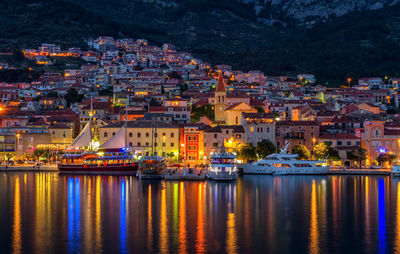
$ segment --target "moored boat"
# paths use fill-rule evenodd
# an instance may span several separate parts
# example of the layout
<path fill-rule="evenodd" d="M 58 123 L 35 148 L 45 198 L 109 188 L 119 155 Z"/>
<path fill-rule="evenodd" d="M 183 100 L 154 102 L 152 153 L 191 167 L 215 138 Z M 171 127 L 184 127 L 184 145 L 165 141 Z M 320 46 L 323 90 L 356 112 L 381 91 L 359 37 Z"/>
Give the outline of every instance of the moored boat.
<path fill-rule="evenodd" d="M 159 156 L 144 156 L 139 162 L 139 168 L 138 175 L 140 179 L 163 179 L 165 174 L 167 165 L 166 161 L 167 159 L 163 157 Z"/>
<path fill-rule="evenodd" d="M 166 172 L 167 166 L 167 160 L 166 158 L 162 156 L 158 156 L 157 153 L 154 148 L 155 148 L 154 143 L 154 136 L 158 136 L 159 135 L 155 135 L 155 129 L 152 123 L 152 127 L 151 136 L 152 138 L 151 151 L 150 155 L 143 156 L 140 160 L 137 175 L 140 179 L 163 179 Z"/>
<path fill-rule="evenodd" d="M 98 153 L 76 152 L 70 152 L 64 155 L 62 161 L 58 166 L 59 170 L 63 173 L 80 174 L 117 174 L 132 175 L 136 174 L 138 168 L 138 164 L 131 155 L 122 149 L 99 149 Z"/>
<path fill-rule="evenodd" d="M 244 175 L 245 174 L 271 174 L 275 175 L 306 174 L 316 175 L 321 174 L 328 174 L 330 168 L 327 166 L 325 161 L 311 160 L 301 160 L 297 159 L 298 155 L 296 154 L 287 154 L 287 150 L 290 144 L 289 142 L 285 147 L 280 153 L 276 153 L 269 155 L 265 158 L 256 162 L 242 165 Z"/>
<path fill-rule="evenodd" d="M 400 176 L 400 164 L 397 163 L 392 166 L 391 175 L 396 176 Z"/>
<path fill-rule="evenodd" d="M 58 166 L 61 173 L 80 174 L 113 174 L 136 175 L 138 168 L 138 164 L 134 159 L 127 146 L 127 120 L 125 120 L 124 126 L 112 137 L 102 145 L 99 148 L 94 141 L 92 135 L 92 120 L 91 117 L 82 131 L 74 141 L 68 147 L 66 152 Z"/>
<path fill-rule="evenodd" d="M 237 180 L 238 176 L 238 172 L 236 164 L 236 155 L 232 153 L 226 151 L 222 146 L 221 151 L 210 154 L 210 162 L 207 175 L 207 178 L 214 180 L 228 181 Z"/>

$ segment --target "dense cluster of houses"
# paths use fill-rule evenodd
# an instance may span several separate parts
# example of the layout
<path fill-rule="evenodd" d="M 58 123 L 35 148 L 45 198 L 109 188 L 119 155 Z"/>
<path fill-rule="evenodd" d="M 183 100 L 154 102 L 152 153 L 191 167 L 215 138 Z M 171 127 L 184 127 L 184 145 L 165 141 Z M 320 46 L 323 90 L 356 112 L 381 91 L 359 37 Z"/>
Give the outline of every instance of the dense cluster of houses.
<path fill-rule="evenodd" d="M 132 150 L 139 154 L 149 153 L 151 147 L 156 147 L 157 153 L 178 161 L 185 159 L 193 163 L 204 163 L 212 151 L 223 145 L 229 149 L 238 152 L 245 146 L 251 144 L 255 146 L 263 140 L 269 140 L 278 148 L 282 148 L 290 141 L 290 152 L 294 146 L 302 145 L 312 152 L 316 145 L 323 142 L 337 150 L 340 157 L 339 164 L 348 166 L 356 164 L 348 154 L 352 151 L 362 148 L 366 150 L 366 165 L 374 164 L 381 154 L 400 155 L 400 132 L 398 91 L 400 79 L 385 77 L 362 78 L 352 85 L 350 78 L 347 85 L 337 88 L 328 88 L 317 84 L 313 74 L 301 74 L 294 76 L 269 76 L 259 71 L 234 71 L 230 65 L 213 65 L 193 57 L 190 53 L 177 51 L 174 45 L 165 44 L 160 47 L 149 45 L 145 39 L 115 39 L 109 36 L 86 41 L 91 50 L 83 51 L 77 47 L 64 50 L 53 44 L 43 44 L 37 49 L 23 49 L 25 57 L 35 60 L 37 65 L 52 65 L 52 57 L 73 57 L 82 59 L 81 67 L 68 68 L 60 72 L 45 72 L 40 79 L 30 83 L 0 83 L 0 154 L 13 153 L 16 160 L 20 159 L 37 149 L 46 149 L 59 152 L 64 151 L 92 116 L 94 124 L 93 134 L 97 143 L 102 144 L 115 134 L 126 119 L 128 123 L 128 142 Z M 156 136 L 150 134 L 156 129 Z"/>

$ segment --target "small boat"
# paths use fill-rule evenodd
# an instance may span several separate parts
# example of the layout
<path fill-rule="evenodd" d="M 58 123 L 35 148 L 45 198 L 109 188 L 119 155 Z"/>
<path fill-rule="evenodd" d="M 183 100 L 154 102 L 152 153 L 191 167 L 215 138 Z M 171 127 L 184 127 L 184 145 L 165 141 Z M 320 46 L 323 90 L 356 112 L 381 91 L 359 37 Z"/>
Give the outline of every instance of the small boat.
<path fill-rule="evenodd" d="M 207 175 L 207 178 L 214 180 L 228 181 L 237 180 L 238 176 L 238 170 L 236 164 L 236 155 L 230 152 L 226 152 L 225 147 L 221 147 L 221 151 L 210 154 L 210 162 Z"/>
<path fill-rule="evenodd" d="M 329 173 L 330 167 L 326 165 L 325 161 L 311 160 L 301 160 L 297 159 L 298 155 L 296 154 L 287 154 L 287 150 L 290 144 L 289 142 L 285 147 L 280 153 L 276 153 L 269 155 L 265 158 L 256 162 L 250 164 L 246 164 L 242 165 L 244 175 L 245 174 L 264 174 L 283 175 L 298 174 L 303 175 L 310 174 L 312 175 L 325 174 Z"/>
<path fill-rule="evenodd" d="M 144 156 L 139 162 L 139 166 L 138 177 L 141 179 L 163 179 L 167 168 L 167 159 L 163 157 L 159 156 Z"/>
<path fill-rule="evenodd" d="M 142 157 L 139 162 L 139 168 L 137 174 L 140 180 L 141 179 L 163 179 L 167 169 L 167 158 L 161 156 L 157 156 L 157 155 L 154 148 L 154 136 L 159 136 L 154 134 L 155 130 L 152 125 L 152 129 L 151 136 L 152 134 L 151 154 Z"/>

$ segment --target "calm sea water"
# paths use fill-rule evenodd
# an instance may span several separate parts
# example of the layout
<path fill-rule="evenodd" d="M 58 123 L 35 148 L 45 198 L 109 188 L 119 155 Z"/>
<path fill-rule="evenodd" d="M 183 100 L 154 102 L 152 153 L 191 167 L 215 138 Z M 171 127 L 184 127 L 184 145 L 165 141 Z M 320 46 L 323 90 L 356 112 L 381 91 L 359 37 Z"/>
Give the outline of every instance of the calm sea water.
<path fill-rule="evenodd" d="M 244 176 L 235 183 L 203 182 L 144 182 L 132 177 L 98 176 L 64 176 L 53 173 L 0 173 L 0 253 L 127 253 L 131 252 L 142 253 L 194 253 L 198 252 L 225 253 L 377 253 L 400 252 L 400 178 L 371 176 Z"/>

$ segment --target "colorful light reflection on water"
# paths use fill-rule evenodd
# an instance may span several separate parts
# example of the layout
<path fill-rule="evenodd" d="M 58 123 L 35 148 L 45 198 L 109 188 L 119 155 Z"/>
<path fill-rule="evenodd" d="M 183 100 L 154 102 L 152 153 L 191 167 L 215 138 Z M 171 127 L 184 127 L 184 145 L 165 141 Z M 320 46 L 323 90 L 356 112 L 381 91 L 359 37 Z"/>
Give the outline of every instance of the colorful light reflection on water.
<path fill-rule="evenodd" d="M 236 183 L 198 182 L 141 182 L 133 177 L 99 176 L 62 176 L 51 173 L 1 173 L 0 178 L 0 244 L 4 253 L 22 253 L 28 250 L 39 253 L 171 253 L 238 253 L 247 252 L 258 253 L 384 253 L 400 251 L 400 178 L 372 176 L 324 176 L 320 177 L 306 176 L 245 176 Z"/>

